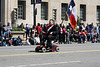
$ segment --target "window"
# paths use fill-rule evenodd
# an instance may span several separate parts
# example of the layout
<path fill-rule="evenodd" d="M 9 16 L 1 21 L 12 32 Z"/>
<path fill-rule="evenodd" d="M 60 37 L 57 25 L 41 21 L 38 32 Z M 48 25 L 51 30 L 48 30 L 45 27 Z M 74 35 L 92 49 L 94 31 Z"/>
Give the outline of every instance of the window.
<path fill-rule="evenodd" d="M 53 9 L 53 19 L 56 20 L 57 18 L 57 9 Z"/>
<path fill-rule="evenodd" d="M 22 5 L 18 5 L 18 17 L 19 19 L 23 19 L 23 6 Z"/>
<path fill-rule="evenodd" d="M 0 1 L 0 23 L 1 21 L 1 0 Z"/>
<path fill-rule="evenodd" d="M 26 19 L 26 1 L 18 1 L 18 19 Z"/>
<path fill-rule="evenodd" d="M 86 5 L 80 5 L 80 20 L 86 21 Z"/>
<path fill-rule="evenodd" d="M 61 20 L 63 20 L 68 21 L 68 17 L 67 17 L 66 13 L 68 6 L 68 4 L 62 3 L 61 6 Z"/>
<path fill-rule="evenodd" d="M 100 6 L 97 6 L 97 21 L 100 21 Z"/>
<path fill-rule="evenodd" d="M 48 3 L 46 2 L 42 2 L 41 5 L 41 20 L 48 20 Z"/>

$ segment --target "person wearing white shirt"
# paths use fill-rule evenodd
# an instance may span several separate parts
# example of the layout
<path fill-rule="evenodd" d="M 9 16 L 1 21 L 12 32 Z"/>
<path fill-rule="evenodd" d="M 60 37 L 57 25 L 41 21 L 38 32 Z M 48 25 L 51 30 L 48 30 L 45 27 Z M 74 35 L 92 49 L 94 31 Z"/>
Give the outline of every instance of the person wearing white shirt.
<path fill-rule="evenodd" d="M 26 44 L 27 45 L 29 45 L 30 47 L 31 43 L 29 41 L 29 37 L 27 37 Z"/>
<path fill-rule="evenodd" d="M 8 21 L 7 28 L 8 32 L 7 30 L 8 38 L 9 38 L 10 33 L 11 35 L 12 25 L 11 27 L 9 22 Z"/>
<path fill-rule="evenodd" d="M 35 36 L 36 44 L 40 44 L 40 40 L 39 35 L 38 33 L 36 38 Z"/>

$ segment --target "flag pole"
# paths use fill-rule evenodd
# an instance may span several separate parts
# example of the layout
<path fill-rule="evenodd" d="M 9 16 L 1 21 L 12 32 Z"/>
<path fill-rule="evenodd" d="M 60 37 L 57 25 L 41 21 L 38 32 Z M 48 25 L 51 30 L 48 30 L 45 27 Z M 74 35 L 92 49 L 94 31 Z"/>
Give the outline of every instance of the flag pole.
<path fill-rule="evenodd" d="M 61 24 L 63 24 L 63 22 L 66 17 L 66 14 L 69 20 L 69 18 L 67 13 L 66 11 L 64 18 L 63 16 Z"/>

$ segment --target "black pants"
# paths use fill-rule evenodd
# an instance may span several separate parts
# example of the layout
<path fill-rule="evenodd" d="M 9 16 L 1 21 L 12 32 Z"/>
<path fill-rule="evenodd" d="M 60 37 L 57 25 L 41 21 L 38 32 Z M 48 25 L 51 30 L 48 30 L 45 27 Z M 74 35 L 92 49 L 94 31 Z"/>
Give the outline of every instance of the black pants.
<path fill-rule="evenodd" d="M 62 43 L 63 41 L 63 34 L 59 34 L 59 43 Z"/>
<path fill-rule="evenodd" d="M 44 43 L 47 39 L 46 34 L 43 34 L 39 36 L 40 38 L 40 45 L 46 46 L 45 45 Z"/>
<path fill-rule="evenodd" d="M 40 40 L 40 45 L 42 45 L 43 36 L 41 35 L 39 36 Z"/>
<path fill-rule="evenodd" d="M 47 38 L 47 47 L 48 47 L 52 48 L 52 44 L 51 41 L 55 39 L 56 39 L 56 37 L 52 35 L 48 35 Z"/>
<path fill-rule="evenodd" d="M 29 38 L 29 31 L 27 31 L 26 34 L 26 41 L 28 36 Z"/>
<path fill-rule="evenodd" d="M 74 36 L 72 35 L 70 35 L 70 42 L 74 42 L 73 41 Z"/>
<path fill-rule="evenodd" d="M 63 43 L 65 43 L 65 36 L 66 34 L 64 32 L 63 37 Z"/>

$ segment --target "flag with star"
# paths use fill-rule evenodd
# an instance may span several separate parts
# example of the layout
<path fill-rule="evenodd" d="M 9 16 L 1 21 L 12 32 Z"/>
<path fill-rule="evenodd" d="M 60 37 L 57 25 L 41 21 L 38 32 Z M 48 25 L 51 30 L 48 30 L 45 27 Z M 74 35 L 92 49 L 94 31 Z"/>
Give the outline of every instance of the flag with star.
<path fill-rule="evenodd" d="M 76 3 L 72 0 L 71 1 L 68 7 L 67 12 L 70 22 L 70 23 L 73 28 L 74 30 L 75 28 L 75 27 L 77 24 L 77 10 L 75 4 Z"/>

